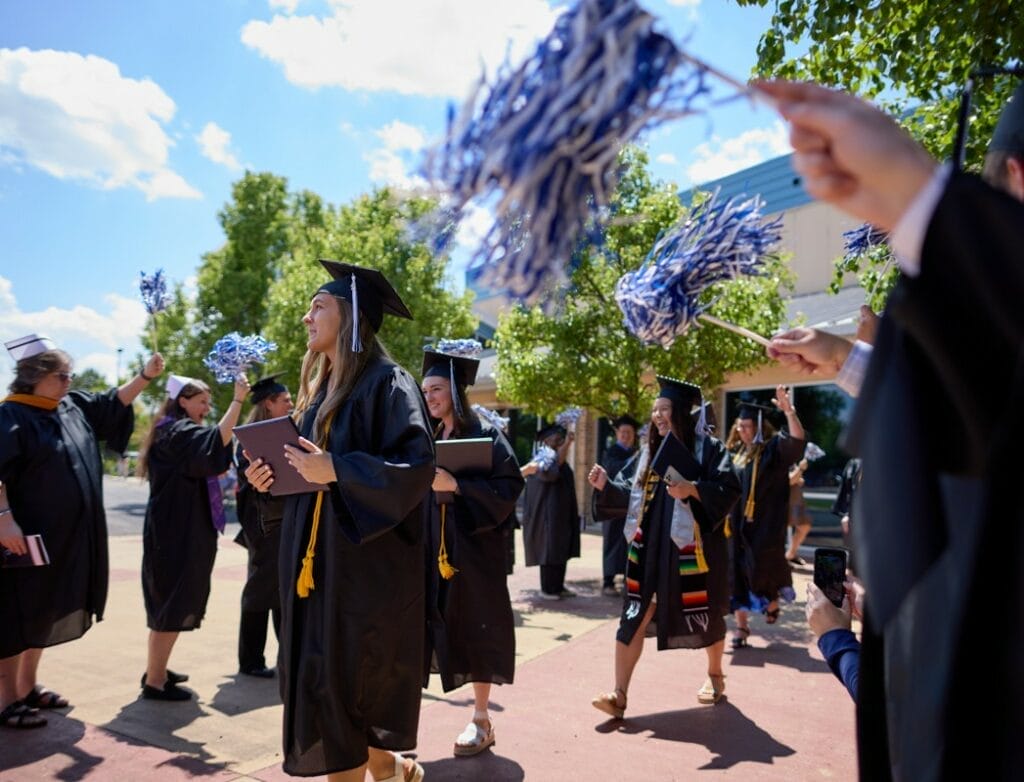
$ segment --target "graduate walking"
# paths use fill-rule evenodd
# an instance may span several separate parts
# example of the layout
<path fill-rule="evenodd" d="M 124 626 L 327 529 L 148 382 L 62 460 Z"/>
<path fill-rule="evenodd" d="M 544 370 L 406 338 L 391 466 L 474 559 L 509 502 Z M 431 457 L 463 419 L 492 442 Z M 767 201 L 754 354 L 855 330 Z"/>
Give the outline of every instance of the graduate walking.
<path fill-rule="evenodd" d="M 381 272 L 345 263 L 321 261 L 333 279 L 316 290 L 303 320 L 308 336 L 296 404 L 302 449 L 284 445 L 287 461 L 309 482 L 328 486 L 325 490 L 288 496 L 281 531 L 280 583 L 282 610 L 279 669 L 284 710 L 283 738 L 284 770 L 294 776 L 326 775 L 331 782 L 363 781 L 367 768 L 376 781 L 400 782 L 423 779 L 423 767 L 397 753 L 415 748 L 423 677 L 424 593 L 423 503 L 434 479 L 433 440 L 421 391 L 408 372 L 394 363 L 377 336 L 385 313 L 409 319 L 413 317 Z M 267 492 L 274 479 L 269 466 L 257 458 L 245 472 L 254 489 Z"/>
<path fill-rule="evenodd" d="M 495 732 L 488 709 L 491 684 L 512 684 L 514 675 L 515 649 L 514 621 L 506 577 L 505 530 L 514 523 L 515 504 L 525 485 L 514 452 L 501 431 L 471 411 L 465 389 L 475 382 L 479 361 L 471 356 L 447 354 L 430 348 L 424 354 L 422 387 L 431 418 L 439 422 L 434 431 L 438 443 L 483 438 L 490 441 L 485 463 L 454 474 L 438 465 L 426 509 L 427 525 L 427 618 L 426 681 L 431 673 L 439 673 L 445 693 L 471 681 L 473 685 L 474 713 L 465 730 L 456 738 L 453 751 L 456 756 L 473 756 L 495 743 Z"/>

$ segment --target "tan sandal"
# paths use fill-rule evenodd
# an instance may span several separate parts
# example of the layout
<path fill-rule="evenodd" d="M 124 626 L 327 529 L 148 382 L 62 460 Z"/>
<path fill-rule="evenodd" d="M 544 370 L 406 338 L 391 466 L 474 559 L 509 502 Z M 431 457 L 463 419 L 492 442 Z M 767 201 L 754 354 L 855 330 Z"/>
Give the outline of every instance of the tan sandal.
<path fill-rule="evenodd" d="M 422 766 L 410 758 L 406 758 L 397 752 L 391 752 L 395 759 L 395 770 L 393 775 L 381 780 L 375 782 L 421 782 L 424 778 L 425 772 Z M 413 764 L 407 769 L 405 765 L 407 759 Z"/>
<path fill-rule="evenodd" d="M 592 699 L 592 705 L 599 710 L 607 714 L 616 719 L 622 719 L 627 705 L 627 700 L 626 693 L 620 689 L 616 689 L 612 692 L 602 694 Z M 622 705 L 619 707 L 619 694 L 621 698 Z"/>
<path fill-rule="evenodd" d="M 462 757 L 467 757 L 476 755 L 495 744 L 495 734 L 493 726 L 489 721 L 486 728 L 474 720 L 468 724 L 463 732 L 457 738 L 453 750 L 455 756 Z"/>
<path fill-rule="evenodd" d="M 706 704 L 715 704 L 720 700 L 725 690 L 725 675 L 708 674 L 708 678 L 698 692 L 697 697 L 699 703 Z"/>

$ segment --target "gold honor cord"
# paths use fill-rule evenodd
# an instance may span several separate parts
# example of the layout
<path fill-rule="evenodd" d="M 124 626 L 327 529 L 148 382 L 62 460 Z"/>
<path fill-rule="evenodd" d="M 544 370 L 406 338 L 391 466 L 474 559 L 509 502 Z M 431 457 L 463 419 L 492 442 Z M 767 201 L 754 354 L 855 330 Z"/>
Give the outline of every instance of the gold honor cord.
<path fill-rule="evenodd" d="M 440 542 L 438 560 L 438 567 L 440 574 L 444 579 L 449 580 L 459 571 L 449 563 L 445 540 L 446 514 L 446 504 L 441 504 L 440 509 Z"/>
<path fill-rule="evenodd" d="M 750 488 L 747 500 L 744 509 L 744 517 L 747 522 L 751 522 L 754 520 L 755 506 L 755 494 L 761 450 L 761 446 L 759 445 L 755 448 L 751 458 L 753 463 Z"/>
<path fill-rule="evenodd" d="M 315 588 L 313 576 L 313 565 L 324 492 L 320 490 L 317 494 L 309 539 L 296 586 L 298 598 L 307 598 L 311 590 Z M 322 441 L 319 447 L 326 452 L 330 429 L 334 413 L 332 412 L 325 423 Z"/>

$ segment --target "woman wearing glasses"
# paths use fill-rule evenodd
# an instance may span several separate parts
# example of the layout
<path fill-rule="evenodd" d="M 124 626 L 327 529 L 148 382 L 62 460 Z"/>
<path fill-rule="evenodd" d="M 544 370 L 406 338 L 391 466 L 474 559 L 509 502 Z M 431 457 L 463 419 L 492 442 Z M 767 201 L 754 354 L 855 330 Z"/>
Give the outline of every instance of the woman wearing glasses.
<path fill-rule="evenodd" d="M 108 584 L 107 534 L 102 495 L 102 464 L 99 441 L 118 454 L 125 450 L 134 427 L 132 402 L 149 382 L 164 371 L 164 361 L 158 353 L 151 356 L 140 373 L 120 387 L 98 394 L 71 389 L 73 359 L 49 340 L 32 335 L 5 343 L 17 366 L 9 394 L 0 405 L 0 543 L 7 558 L 31 554 L 29 536 L 39 535 L 50 559 L 50 566 L 0 567 L 0 723 L 3 728 L 34 728 L 47 724 L 39 710 L 68 707 L 68 700 L 38 684 L 36 676 L 43 648 L 79 638 L 103 616 Z"/>

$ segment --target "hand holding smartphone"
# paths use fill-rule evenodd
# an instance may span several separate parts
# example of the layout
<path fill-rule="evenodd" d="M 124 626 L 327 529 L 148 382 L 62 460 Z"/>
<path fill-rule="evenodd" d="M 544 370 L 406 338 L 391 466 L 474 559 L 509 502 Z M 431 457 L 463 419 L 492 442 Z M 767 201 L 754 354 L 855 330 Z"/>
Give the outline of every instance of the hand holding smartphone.
<path fill-rule="evenodd" d="M 814 582 L 834 605 L 841 608 L 845 594 L 845 583 L 848 560 L 848 553 L 846 549 L 829 547 L 820 547 L 815 550 L 814 561 Z"/>

